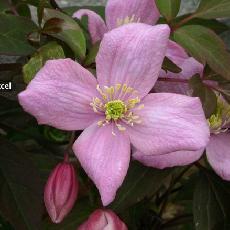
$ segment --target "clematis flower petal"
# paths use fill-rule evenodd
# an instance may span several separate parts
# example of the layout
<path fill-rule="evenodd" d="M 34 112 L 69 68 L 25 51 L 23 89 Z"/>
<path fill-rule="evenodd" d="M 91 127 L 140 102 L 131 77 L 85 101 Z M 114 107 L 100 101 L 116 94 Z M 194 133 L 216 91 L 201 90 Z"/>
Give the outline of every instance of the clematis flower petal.
<path fill-rule="evenodd" d="M 178 65 L 182 70 L 180 73 L 176 74 L 176 73 L 161 71 L 160 76 L 162 78 L 175 79 L 179 81 L 177 82 L 163 81 L 157 81 L 154 87 L 154 91 L 157 92 L 167 92 L 181 94 L 187 95 L 191 95 L 191 89 L 190 89 L 188 80 L 193 76 L 196 74 L 200 74 L 202 77 L 203 65 L 198 62 L 193 58 L 189 58 L 185 60 L 183 64 L 179 65 Z M 183 82 L 179 82 L 181 80 L 186 80 Z"/>
<path fill-rule="evenodd" d="M 205 147 L 209 140 L 210 133 L 208 125 L 199 99 L 177 94 L 162 93 L 148 94 L 143 100 L 144 108 L 140 110 L 134 108 L 134 113 L 139 116 L 143 123 L 133 125 L 133 127 L 127 126 L 127 130 L 130 136 L 131 142 L 136 149 L 146 155 L 160 155 L 183 150 L 184 151 L 195 151 Z"/>
<path fill-rule="evenodd" d="M 134 151 L 133 156 L 133 158 L 139 161 L 145 165 L 151 167 L 162 169 L 169 167 L 180 166 L 184 166 L 192 163 L 198 160 L 202 155 L 204 151 L 203 147 L 202 149 L 195 151 L 178 151 L 166 154 L 158 155 L 154 155 L 148 156 L 150 155 L 145 155 L 139 151 Z"/>
<path fill-rule="evenodd" d="M 217 174 L 225 180 L 230 180 L 230 133 L 220 133 L 222 134 L 215 135 L 211 135 L 210 141 L 206 149 L 206 152 L 208 160 L 210 164 Z"/>
<path fill-rule="evenodd" d="M 181 80 L 188 80 L 193 76 L 196 74 L 203 75 L 204 66 L 193 58 L 188 56 L 185 51 L 181 46 L 176 43 L 170 40 L 169 45 L 166 54 L 167 57 L 182 69 L 182 71 L 178 74 L 170 72 L 161 71 L 160 76 L 162 78 L 176 79 Z M 183 82 L 157 81 L 157 82 L 154 87 L 154 91 L 157 92 L 166 92 L 182 94 L 189 95 L 191 94 L 191 90 L 187 81 Z"/>
<path fill-rule="evenodd" d="M 110 30 L 111 30 L 119 26 L 119 20 L 122 21 L 129 19 L 130 21 L 133 17 L 133 22 L 139 22 L 147 24 L 154 25 L 157 21 L 158 20 L 160 15 L 154 0 L 122 0 L 109 0 L 106 6 L 106 22 L 109 29 Z"/>
<path fill-rule="evenodd" d="M 108 86 L 118 84 L 126 84 L 130 87 L 132 87 L 140 93 L 140 97 L 146 95 L 151 89 L 155 83 L 158 77 L 166 50 L 170 31 L 169 27 L 166 25 L 151 26 L 139 23 L 132 23 L 113 30 L 105 35 L 102 41 L 100 49 L 96 59 L 98 81 L 101 86 Z"/>
<path fill-rule="evenodd" d="M 117 189 L 119 188 L 123 181 L 128 169 L 130 158 L 130 142 L 127 134 L 114 129 L 115 135 L 112 134 L 113 126 L 109 124 L 105 126 L 100 127 L 96 124 L 92 124 L 89 128 L 85 129 L 81 135 L 74 144 L 73 149 L 82 166 L 90 178 L 93 180 L 100 192 L 103 204 L 107 205 L 112 202 L 116 194 Z"/>
<path fill-rule="evenodd" d="M 180 45 L 175 42 L 170 40 L 168 44 L 166 55 L 167 57 L 177 65 L 179 65 L 183 64 L 184 61 L 189 58 L 188 54 L 185 52 L 184 48 L 180 46 Z"/>
<path fill-rule="evenodd" d="M 91 38 L 93 44 L 97 42 L 98 41 L 102 40 L 102 39 L 104 35 L 107 31 L 107 28 L 103 20 L 100 15 L 99 15 L 93 11 L 86 9 L 82 9 L 77 11 L 73 14 L 74 19 L 75 18 L 81 19 L 84 16 L 88 16 L 88 26 Z"/>
<path fill-rule="evenodd" d="M 98 209 L 91 214 L 88 220 L 81 225 L 77 230 L 107 230 L 105 229 L 112 230 L 127 230 L 127 228 L 126 226 L 113 211 L 109 210 L 102 210 Z"/>
<path fill-rule="evenodd" d="M 18 95 L 20 103 L 24 109 L 26 111 L 36 117 L 39 124 L 46 124 L 64 130 L 77 130 L 85 128 L 100 118 L 92 109 L 90 105 L 93 96 L 97 94 L 96 89 L 97 82 L 93 75 L 88 71 L 75 62 L 70 59 L 61 59 L 55 60 L 48 61 L 45 65 L 37 74 L 27 87 L 27 89 Z"/>

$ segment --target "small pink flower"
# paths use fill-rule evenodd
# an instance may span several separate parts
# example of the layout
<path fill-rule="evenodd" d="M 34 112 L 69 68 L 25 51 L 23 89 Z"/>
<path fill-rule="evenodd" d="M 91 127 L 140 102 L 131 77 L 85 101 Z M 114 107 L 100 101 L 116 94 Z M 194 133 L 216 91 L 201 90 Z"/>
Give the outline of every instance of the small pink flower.
<path fill-rule="evenodd" d="M 130 159 L 130 146 L 139 151 L 141 156 L 163 156 L 169 153 L 184 150 L 195 151 L 205 147 L 209 139 L 209 130 L 199 98 L 194 98 L 181 95 L 164 93 L 148 94 L 157 80 L 167 47 L 170 30 L 167 25 L 151 26 L 139 23 L 132 23 L 113 30 L 104 36 L 96 60 L 97 80 L 92 74 L 77 63 L 69 59 L 49 60 L 31 82 L 25 91 L 19 94 L 19 101 L 25 110 L 35 116 L 40 124 L 45 124 L 66 130 L 78 130 L 85 129 L 81 135 L 74 144 L 73 149 L 83 168 L 96 185 L 100 192 L 103 204 L 107 205 L 112 202 L 127 173 Z M 185 161 L 178 159 L 178 165 L 191 163 L 199 157 L 195 154 L 184 154 Z"/>
<path fill-rule="evenodd" d="M 86 9 L 81 9 L 77 11 L 72 16 L 79 19 L 84 16 L 88 16 L 88 22 L 89 30 L 93 44 L 101 40 L 106 32 L 124 24 L 139 22 L 151 25 L 155 24 L 159 18 L 160 14 L 155 3 L 155 0 L 108 0 L 105 10 L 106 24 L 103 20 L 100 15 L 99 15 L 93 11 Z"/>
<path fill-rule="evenodd" d="M 71 210 L 76 200 L 78 191 L 78 183 L 73 165 L 67 162 L 63 162 L 58 164 L 51 173 L 46 184 L 44 192 L 44 200 L 47 211 L 51 219 L 55 223 L 60 223 L 64 218 Z"/>
<path fill-rule="evenodd" d="M 119 218 L 115 213 L 110 210 L 102 210 L 98 209 L 91 214 L 88 220 L 83 223 L 77 230 L 107 230 L 105 229 L 112 230 L 128 230 L 128 228 L 126 226 Z"/>
<path fill-rule="evenodd" d="M 92 11 L 87 9 L 81 9 L 75 12 L 72 17 L 76 18 L 81 19 L 81 17 L 87 15 L 88 19 L 89 32 L 91 36 L 92 43 L 95 43 L 101 40 L 106 32 L 119 26 L 129 23 L 138 22 L 153 25 L 159 20 L 160 14 L 154 0 L 108 0 L 105 10 L 106 24 L 103 20 L 99 15 Z M 193 58 L 194 57 L 189 57 L 182 47 L 176 43 L 170 40 L 168 44 L 167 51 L 165 56 L 167 57 L 183 70 L 178 74 L 167 72 L 161 70 L 160 77 L 164 77 L 181 79 L 187 79 L 192 76 L 196 74 L 202 74 L 203 72 L 204 66 Z M 173 85 L 167 82 L 162 82 L 158 81 L 154 87 L 155 92 L 168 92 L 167 89 L 170 84 L 170 92 L 177 93 L 182 90 L 189 95 L 190 93 L 189 88 L 187 83 L 181 83 L 176 85 L 178 86 L 173 88 L 172 89 Z"/>
<path fill-rule="evenodd" d="M 206 152 L 207 158 L 210 164 L 217 174 L 224 179 L 230 181 L 230 130 L 229 132 L 230 124 L 230 107 L 222 97 L 218 95 L 218 104 L 216 112 L 208 119 L 208 123 L 210 127 L 211 136 L 208 144 L 206 148 Z M 161 72 L 161 76 L 168 78 L 180 79 L 189 80 L 194 74 L 198 73 L 203 79 L 203 66 L 193 59 L 189 57 L 181 47 L 175 43 L 173 47 L 172 45 L 169 58 L 182 68 L 182 72 L 178 74 L 169 73 L 165 73 Z M 203 154 L 204 148 L 199 151 L 191 152 L 182 151 L 178 152 L 173 152 L 167 155 L 158 156 L 152 157 L 143 157 L 137 152 L 134 153 L 134 157 L 145 165 L 153 167 L 162 168 L 177 166 L 178 165 L 178 161 L 186 163 L 186 159 L 191 155 L 197 155 L 197 160 Z M 154 90 L 157 92 L 163 92 L 183 94 L 188 95 L 191 91 L 189 88 L 188 83 L 166 82 L 160 82 L 158 81 L 155 85 Z M 209 84 L 213 84 L 213 82 L 207 82 Z"/>
<path fill-rule="evenodd" d="M 190 79 L 190 78 L 196 74 L 203 75 L 204 67 L 202 64 L 197 61 L 192 57 L 189 57 L 188 55 L 182 47 L 176 43 L 172 41 L 170 41 L 168 45 L 168 50 L 167 48 L 166 56 L 173 62 L 183 70 L 179 73 L 174 73 L 167 71 L 167 73 L 163 70 L 162 69 L 159 77 L 164 78 L 169 81 L 157 81 L 157 82 L 154 87 L 154 92 L 166 92 L 183 94 L 187 95 L 191 95 L 191 90 L 189 87 L 188 80 L 187 82 L 185 81 Z M 170 79 L 173 79 L 179 81 L 174 83 L 170 82 Z M 178 82 L 181 80 L 185 80 L 184 82 Z"/>

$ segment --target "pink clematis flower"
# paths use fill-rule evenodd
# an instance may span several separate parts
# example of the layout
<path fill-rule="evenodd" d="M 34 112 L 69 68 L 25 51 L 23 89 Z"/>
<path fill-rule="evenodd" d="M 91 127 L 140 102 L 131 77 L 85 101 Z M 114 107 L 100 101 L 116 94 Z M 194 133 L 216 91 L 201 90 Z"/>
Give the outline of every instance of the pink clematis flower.
<path fill-rule="evenodd" d="M 105 10 L 106 24 L 101 16 L 93 11 L 86 9 L 81 9 L 77 11 L 73 14 L 73 17 L 80 19 L 84 16 L 88 16 L 88 23 L 89 31 L 91 38 L 93 44 L 101 40 L 106 32 L 122 25 L 130 23 L 139 22 L 152 25 L 156 23 L 159 18 L 160 14 L 155 3 L 155 0 L 108 0 Z"/>
<path fill-rule="evenodd" d="M 182 47 L 176 43 L 172 41 L 170 41 L 168 45 L 168 50 L 167 48 L 166 56 L 174 63 L 183 70 L 179 73 L 174 73 L 167 71 L 167 73 L 163 70 L 161 70 L 160 77 L 160 78 L 164 78 L 162 80 L 158 80 L 154 87 L 154 92 L 166 92 L 183 94 L 187 95 L 191 95 L 191 89 L 190 89 L 187 81 L 185 80 L 188 80 L 193 76 L 196 74 L 203 75 L 204 67 L 204 66 L 192 57 L 189 57 L 188 55 Z M 176 81 L 174 82 L 173 82 L 174 79 Z M 171 83 L 170 80 L 172 80 L 172 81 Z"/>
<path fill-rule="evenodd" d="M 110 30 L 128 23 L 137 22 L 153 25 L 159 20 L 160 14 L 154 0 L 108 0 L 105 10 L 106 21 L 105 23 L 99 15 L 92 11 L 87 9 L 81 9 L 77 11 L 73 14 L 73 17 L 80 19 L 84 16 L 88 16 L 88 23 L 89 31 L 91 38 L 93 44 L 99 41 L 101 41 L 105 33 Z M 182 78 L 188 78 L 196 74 L 202 74 L 204 66 L 197 61 L 193 58 L 188 56 L 182 47 L 176 43 L 170 40 L 168 44 L 166 55 L 167 57 L 182 69 L 182 72 L 178 74 L 168 72 L 167 74 L 162 70 L 159 77 Z M 155 92 L 167 92 L 168 83 L 158 81 L 155 87 Z M 186 93 L 189 93 L 189 89 L 187 84 L 181 83 L 180 86 L 181 91 L 183 89 Z M 177 93 L 179 92 L 176 86 L 172 92 L 172 84 L 170 87 L 170 92 Z"/>
<path fill-rule="evenodd" d="M 114 230 L 128 230 L 127 226 L 125 225 L 113 211 L 109 210 L 102 210 L 98 209 L 91 214 L 88 220 L 83 223 L 77 230 L 107 230 L 105 229 Z"/>
<path fill-rule="evenodd" d="M 151 26 L 139 23 L 132 23 L 113 30 L 104 36 L 96 60 L 97 80 L 92 74 L 77 63 L 69 59 L 49 60 L 31 82 L 25 91 L 19 94 L 19 101 L 25 110 L 35 116 L 40 124 L 45 124 L 66 130 L 78 130 L 85 129 L 74 144 L 73 149 L 83 168 L 96 185 L 100 192 L 103 204 L 107 205 L 114 200 L 117 189 L 121 186 L 128 169 L 130 158 L 130 143 L 144 155 L 153 156 L 162 156 L 182 150 L 195 151 L 205 147 L 209 139 L 209 129 L 199 99 L 181 95 L 164 93 L 148 94 L 157 80 L 167 47 L 170 31 L 168 25 Z M 184 155 L 188 163 L 198 160 L 196 154 Z"/>
<path fill-rule="evenodd" d="M 206 151 L 207 158 L 210 164 L 217 174 L 224 179 L 230 181 L 230 129 L 229 131 L 230 125 L 230 105 L 226 103 L 226 102 L 220 95 L 218 98 L 218 103 L 216 112 L 208 119 L 209 127 L 210 125 L 211 136 L 210 141 L 207 146 Z"/>
<path fill-rule="evenodd" d="M 221 177 L 226 180 L 230 180 L 230 130 L 229 132 L 230 124 L 230 107 L 222 97 L 218 95 L 218 103 L 216 112 L 207 120 L 210 128 L 211 135 L 210 140 L 206 148 L 206 152 L 207 158 L 210 164 L 217 174 Z M 161 72 L 161 76 L 167 78 L 183 80 L 189 80 L 196 73 L 200 74 L 201 78 L 203 77 L 203 66 L 196 61 L 192 58 L 188 57 L 183 48 L 175 43 L 175 46 L 171 52 L 171 56 L 170 59 L 182 68 L 182 72 L 178 74 L 169 73 Z M 201 156 L 204 150 L 203 148 L 199 151 L 187 153 L 183 151 L 182 152 L 172 153 L 167 156 L 147 157 L 141 157 L 137 150 L 133 155 L 133 156 L 144 164 L 150 166 L 160 168 L 172 167 L 178 165 L 178 161 L 183 162 L 185 155 L 193 154 L 193 155 L 197 154 L 197 159 Z M 172 82 L 168 81 L 162 82 L 158 81 L 154 87 L 154 92 L 162 92 L 175 93 L 188 95 L 192 92 L 186 81 L 184 83 L 178 82 Z M 213 83 L 209 81 L 202 81 L 213 85 Z"/>

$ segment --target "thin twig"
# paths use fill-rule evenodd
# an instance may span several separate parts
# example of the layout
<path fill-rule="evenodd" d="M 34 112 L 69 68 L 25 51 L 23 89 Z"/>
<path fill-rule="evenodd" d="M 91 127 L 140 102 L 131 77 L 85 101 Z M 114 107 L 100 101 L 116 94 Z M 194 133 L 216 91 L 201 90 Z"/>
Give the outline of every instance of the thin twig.
<path fill-rule="evenodd" d="M 163 216 L 162 215 L 167 205 L 168 199 L 170 194 L 174 187 L 183 176 L 193 165 L 190 165 L 186 167 L 176 178 L 172 180 L 168 189 L 163 195 L 165 197 L 166 197 L 161 207 L 159 214 L 159 216 Z"/>
<path fill-rule="evenodd" d="M 182 26 L 187 23 L 191 20 L 197 16 L 195 14 L 191 14 L 191 15 L 185 18 L 175 25 L 172 29 L 174 31 L 181 27 Z"/>
<path fill-rule="evenodd" d="M 188 84 L 189 82 L 189 80 L 185 79 L 172 78 L 160 77 L 159 76 L 158 80 L 161 81 L 175 83 L 184 83 Z"/>
<path fill-rule="evenodd" d="M 72 153 L 72 146 L 75 140 L 75 132 L 74 130 L 71 134 L 70 139 L 68 145 L 66 149 L 66 153 L 68 154 Z"/>
<path fill-rule="evenodd" d="M 19 16 L 19 15 L 16 9 L 11 0 L 8 0 L 8 3 L 11 11 L 15 16 Z"/>
<path fill-rule="evenodd" d="M 55 0 L 50 0 L 50 3 L 53 8 L 62 12 L 64 11 L 58 6 L 58 5 Z"/>
<path fill-rule="evenodd" d="M 167 229 L 172 227 L 176 227 L 174 226 L 179 225 L 183 223 L 181 220 L 185 220 L 187 221 L 188 219 L 191 220 L 189 219 L 193 220 L 193 215 L 191 214 L 183 214 L 185 215 L 178 216 L 172 219 L 165 223 L 162 227 L 163 229 Z M 179 224 L 178 222 L 179 220 Z"/>

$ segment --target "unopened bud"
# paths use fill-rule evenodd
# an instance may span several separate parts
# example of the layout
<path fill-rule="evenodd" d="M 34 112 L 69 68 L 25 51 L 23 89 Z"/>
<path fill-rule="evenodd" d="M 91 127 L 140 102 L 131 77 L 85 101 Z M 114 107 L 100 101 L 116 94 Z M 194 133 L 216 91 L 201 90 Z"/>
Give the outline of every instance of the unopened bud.
<path fill-rule="evenodd" d="M 77 230 L 103 230 L 107 229 L 114 230 L 128 230 L 127 226 L 125 225 L 115 213 L 110 210 L 102 210 L 98 209 L 91 214 L 88 220 L 81 225 Z"/>
<path fill-rule="evenodd" d="M 60 223 L 64 218 L 72 209 L 76 200 L 78 191 L 78 182 L 73 165 L 67 162 L 63 162 L 58 164 L 51 173 L 46 184 L 44 192 L 44 200 L 47 211 L 49 215 L 54 223 Z"/>

